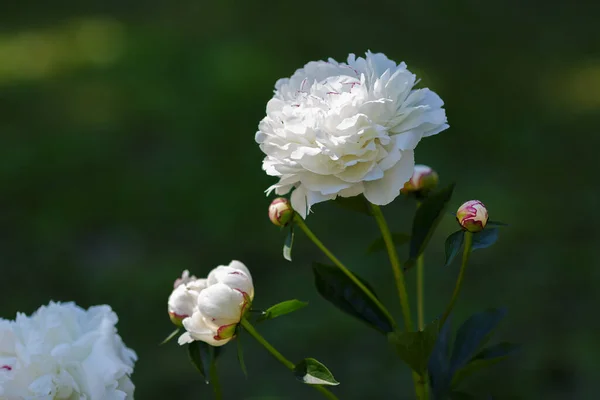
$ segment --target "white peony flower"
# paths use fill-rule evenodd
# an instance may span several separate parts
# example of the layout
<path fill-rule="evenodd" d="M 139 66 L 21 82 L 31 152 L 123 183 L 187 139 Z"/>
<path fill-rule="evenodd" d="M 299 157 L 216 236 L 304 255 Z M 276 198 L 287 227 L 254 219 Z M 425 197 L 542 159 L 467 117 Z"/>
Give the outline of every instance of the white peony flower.
<path fill-rule="evenodd" d="M 190 316 L 183 319 L 182 323 L 186 331 L 178 340 L 180 345 L 197 340 L 202 341 L 214 346 L 222 346 L 231 340 L 234 336 L 236 327 L 254 296 L 254 289 L 252 279 L 249 271 L 245 265 L 239 261 L 233 260 L 228 266 L 219 266 L 210 272 L 207 279 L 198 281 L 203 281 L 196 295 L 197 300 Z M 193 281 L 185 286 L 194 285 Z M 179 289 L 177 287 L 173 293 Z"/>
<path fill-rule="evenodd" d="M 133 371 L 133 367 L 137 357 L 135 353 L 124 345 L 115 327 L 118 318 L 109 306 L 96 306 L 85 310 L 72 303 L 51 303 L 47 306 L 43 306 L 30 316 L 19 313 L 15 321 L 0 320 L 0 398 L 4 400 L 62 399 L 75 400 L 120 400 L 133 399 L 134 387 L 129 377 Z"/>
<path fill-rule="evenodd" d="M 367 52 L 365 58 L 349 55 L 347 63 L 339 63 L 334 60 L 310 62 L 288 79 L 276 81 L 274 97 L 267 103 L 267 115 L 260 123 L 255 139 L 266 156 L 262 166 L 268 175 L 279 177 L 279 182 L 268 189 L 282 195 L 295 188 L 291 196 L 292 207 L 304 218 L 312 205 L 338 196 L 347 197 L 363 194 L 373 204 L 386 205 L 396 198 L 404 184 L 412 176 L 414 165 L 414 150 L 421 138 L 437 134 L 448 127 L 443 102 L 438 95 L 428 89 L 414 89 L 417 80 L 404 63 L 396 64 L 383 54 Z"/>

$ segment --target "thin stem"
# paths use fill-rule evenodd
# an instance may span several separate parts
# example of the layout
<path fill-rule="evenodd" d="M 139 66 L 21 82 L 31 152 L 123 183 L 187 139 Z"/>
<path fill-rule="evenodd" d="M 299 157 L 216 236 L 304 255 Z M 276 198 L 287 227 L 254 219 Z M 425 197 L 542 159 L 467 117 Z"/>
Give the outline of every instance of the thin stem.
<path fill-rule="evenodd" d="M 242 318 L 241 324 L 248 333 L 252 336 L 272 355 L 279 361 L 289 369 L 292 370 L 295 368 L 295 364 L 288 360 L 268 342 L 266 340 L 263 336 L 259 334 L 246 318 Z"/>
<path fill-rule="evenodd" d="M 382 212 L 379 206 L 371 204 L 372 211 L 374 216 L 381 231 L 388 253 L 395 279 L 397 289 L 401 305 L 406 331 L 412 331 L 413 327 L 411 317 L 408 295 L 406 290 L 404 277 L 396 249 L 392 237 L 391 233 L 388 227 Z"/>
<path fill-rule="evenodd" d="M 403 315 L 406 331 L 412 331 L 413 328 L 409 303 L 404 277 L 396 248 L 393 242 L 392 236 L 386 221 L 379 206 L 371 204 L 371 209 L 382 234 L 388 253 L 394 275 Z M 424 380 L 420 375 L 413 371 L 412 374 L 416 394 L 418 399 L 426 400 L 426 386 Z"/>
<path fill-rule="evenodd" d="M 464 277 L 464 273 L 468 262 L 471 251 L 473 235 L 471 232 L 467 231 L 465 233 L 465 243 L 460 271 L 457 280 L 450 302 L 448 306 L 441 319 L 441 325 L 442 327 L 450 314 L 458 297 L 461 287 L 462 282 Z"/>
<path fill-rule="evenodd" d="M 347 277 L 351 279 L 354 284 L 359 287 L 362 292 L 366 294 L 369 298 L 389 320 L 392 324 L 395 331 L 397 327 L 397 325 L 392 315 L 373 293 L 345 266 L 333 254 L 316 236 L 308 227 L 302 218 L 297 213 L 294 217 L 294 223 L 301 228 L 308 237 Z"/>
<path fill-rule="evenodd" d="M 295 368 L 295 364 L 288 360 L 263 337 L 252 325 L 246 318 L 241 318 L 241 324 L 248 333 L 256 340 L 274 357 L 279 361 L 287 368 L 293 371 Z M 339 400 L 334 394 L 324 387 L 320 385 L 310 385 L 318 391 L 322 393 L 325 397 L 331 400 Z"/>
<path fill-rule="evenodd" d="M 214 348 L 210 347 L 210 354 L 211 360 L 209 373 L 210 375 L 210 383 L 212 384 L 215 397 L 215 400 L 222 400 L 222 393 L 219 381 L 218 373 L 216 367 L 216 363 L 214 355 Z"/>
<path fill-rule="evenodd" d="M 417 306 L 418 328 L 421 332 L 424 330 L 425 321 L 424 310 L 424 253 L 421 253 L 417 259 L 417 271 L 416 276 L 417 282 Z M 417 209 L 420 207 L 421 203 L 420 201 L 417 201 Z"/>
<path fill-rule="evenodd" d="M 424 256 L 422 253 L 417 259 L 417 304 L 418 324 L 418 328 L 420 331 L 424 330 L 425 321 L 424 312 Z"/>

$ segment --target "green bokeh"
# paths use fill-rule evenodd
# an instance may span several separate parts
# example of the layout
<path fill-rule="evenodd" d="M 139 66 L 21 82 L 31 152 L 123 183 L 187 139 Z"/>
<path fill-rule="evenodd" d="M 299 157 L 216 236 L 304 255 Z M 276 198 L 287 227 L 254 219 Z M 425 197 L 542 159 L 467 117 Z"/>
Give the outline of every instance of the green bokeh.
<path fill-rule="evenodd" d="M 402 60 L 445 100 L 450 129 L 419 144 L 416 161 L 438 169 L 443 184 L 458 182 L 452 208 L 475 197 L 487 204 L 492 219 L 509 222 L 495 247 L 474 253 L 454 319 L 491 306 L 507 306 L 510 311 L 498 335 L 525 344 L 521 354 L 470 381 L 475 393 L 491 392 L 498 399 L 588 399 L 596 397 L 600 345 L 595 307 L 599 302 L 598 212 L 600 187 L 597 183 L 600 116 L 600 56 L 597 45 L 598 3 L 409 1 L 201 2 L 119 1 L 64 2 L 27 1 L 3 6 L 0 16 L 0 316 L 12 319 L 17 311 L 29 313 L 50 300 L 76 302 L 82 306 L 109 303 L 120 316 L 119 333 L 140 356 L 133 377 L 137 399 L 210 399 L 211 392 L 187 361 L 185 351 L 173 343 L 161 347 L 157 344 L 172 330 L 165 306 L 173 281 L 185 268 L 200 276 L 215 266 L 239 258 L 251 268 L 256 286 L 256 307 L 264 307 L 293 297 L 310 302 L 307 308 L 260 326 L 261 333 L 293 361 L 312 356 L 326 364 L 342 384 L 333 390 L 343 399 L 411 398 L 413 388 L 407 368 L 399 364 L 382 336 L 327 304 L 313 289 L 310 262 L 325 258 L 298 232 L 292 264 L 281 258 L 282 234 L 267 219 L 265 189 L 275 181 L 261 171 L 262 155 L 253 138 L 276 80 L 290 75 L 307 61 L 332 57 L 342 61 L 349 52 L 381 51 L 397 61 Z M 397 316 L 400 311 L 385 254 L 368 255 L 363 249 L 378 235 L 374 220 L 321 203 L 307 220 L 311 227 L 351 268 L 369 280 Z M 226 348 L 220 366 L 226 399 L 311 399 L 317 397 L 247 336 L 243 339 L 249 376 L 246 380 L 236 363 L 235 346 Z M 443 268 L 443 239 L 456 228 L 450 217 L 442 222 L 426 253 L 427 315 L 439 315 L 450 296 L 458 266 Z M 413 210 L 410 203 L 399 201 L 383 209 L 395 231 L 407 231 Z M 406 275 L 414 299 L 414 271 Z"/>

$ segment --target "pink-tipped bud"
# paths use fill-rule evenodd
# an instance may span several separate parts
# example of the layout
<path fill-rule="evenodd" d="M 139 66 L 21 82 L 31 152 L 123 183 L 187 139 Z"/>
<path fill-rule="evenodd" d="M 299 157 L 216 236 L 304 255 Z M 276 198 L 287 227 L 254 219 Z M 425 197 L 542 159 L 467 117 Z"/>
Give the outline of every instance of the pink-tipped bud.
<path fill-rule="evenodd" d="M 285 198 L 277 198 L 269 205 L 269 217 L 272 223 L 278 226 L 285 226 L 293 219 L 294 211 L 289 201 Z"/>
<path fill-rule="evenodd" d="M 435 170 L 425 165 L 415 165 L 413 174 L 409 181 L 406 182 L 402 190 L 401 189 L 402 193 L 421 192 L 427 192 L 436 188 L 439 182 L 439 177 Z"/>
<path fill-rule="evenodd" d="M 457 220 L 461 226 L 463 228 L 470 232 L 478 232 L 484 229 L 488 220 L 488 212 L 484 204 L 478 200 L 472 200 L 466 202 L 458 208 L 456 215 Z"/>

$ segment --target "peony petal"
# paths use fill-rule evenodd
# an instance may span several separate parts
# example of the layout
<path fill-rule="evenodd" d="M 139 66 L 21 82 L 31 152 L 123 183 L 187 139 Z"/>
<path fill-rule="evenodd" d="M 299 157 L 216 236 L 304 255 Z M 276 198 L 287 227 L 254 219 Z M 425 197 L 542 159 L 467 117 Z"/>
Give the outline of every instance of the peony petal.
<path fill-rule="evenodd" d="M 307 191 L 319 192 L 324 195 L 334 194 L 352 185 L 351 184 L 343 181 L 335 176 L 331 175 L 304 174 L 301 179 L 302 185 Z M 292 204 L 295 210 L 296 208 L 293 202 L 293 197 L 292 199 Z"/>
<path fill-rule="evenodd" d="M 196 279 L 186 284 L 186 288 L 190 291 L 196 292 L 198 294 L 208 286 L 208 282 L 207 279 Z"/>
<path fill-rule="evenodd" d="M 194 340 L 191 336 L 189 332 L 184 332 L 178 339 L 178 344 L 181 345 L 187 344 L 193 342 Z"/>
<path fill-rule="evenodd" d="M 364 194 L 368 201 L 377 205 L 385 205 L 390 203 L 400 194 L 400 190 L 404 185 L 405 182 L 409 180 L 412 175 L 414 168 L 414 151 L 404 151 L 399 162 L 391 168 L 386 171 L 383 178 L 375 181 L 364 182 L 365 189 Z"/>
<path fill-rule="evenodd" d="M 342 172 L 335 175 L 338 179 L 339 178 L 345 182 L 354 183 L 360 182 L 364 180 L 365 176 L 376 166 L 376 162 L 361 162 L 348 167 Z M 384 175 L 381 171 L 381 176 L 374 179 L 379 179 Z M 380 171 L 378 167 L 377 170 Z"/>
<path fill-rule="evenodd" d="M 306 189 L 301 185 L 295 189 L 292 193 L 290 199 L 291 204 L 293 209 L 305 220 L 307 213 L 307 206 Z"/>
<path fill-rule="evenodd" d="M 362 183 L 357 183 L 347 189 L 345 189 L 339 192 L 338 195 L 342 197 L 353 197 L 362 194 L 364 190 L 364 187 Z"/>
<path fill-rule="evenodd" d="M 208 321 L 218 326 L 228 325 L 238 323 L 241 318 L 242 307 L 245 301 L 244 297 L 240 291 L 233 289 L 225 284 L 221 283 L 216 283 L 203 290 L 198 297 L 198 309 Z"/>
<path fill-rule="evenodd" d="M 168 312 L 174 314 L 175 314 L 179 317 L 183 317 L 190 316 L 193 312 L 196 305 L 197 298 L 200 291 L 190 290 L 187 287 L 187 285 L 181 285 L 176 288 L 172 292 L 168 299 Z"/>
<path fill-rule="evenodd" d="M 252 299 L 254 296 L 254 289 L 251 277 L 249 276 L 249 272 L 243 272 L 248 270 L 244 265 L 238 261 L 242 268 L 235 268 L 228 266 L 219 266 L 211 271 L 208 276 L 208 284 L 213 285 L 219 283 L 225 284 L 231 288 L 235 289 L 247 294 Z"/>
<path fill-rule="evenodd" d="M 218 346 L 225 343 L 220 343 L 221 341 L 214 339 L 217 334 L 218 327 L 209 326 L 206 322 L 204 317 L 201 313 L 197 311 L 190 317 L 183 320 L 183 325 L 187 332 L 183 334 L 179 337 L 178 342 L 181 345 L 197 340 L 198 341 L 202 341 L 214 346 Z"/>
<path fill-rule="evenodd" d="M 310 212 L 312 205 L 329 200 L 335 199 L 336 195 L 337 194 L 333 194 L 325 195 L 319 192 L 309 191 L 307 191 L 307 201 L 308 211 Z"/>

